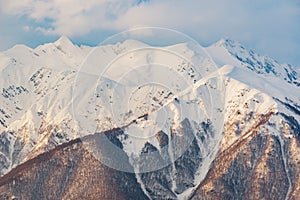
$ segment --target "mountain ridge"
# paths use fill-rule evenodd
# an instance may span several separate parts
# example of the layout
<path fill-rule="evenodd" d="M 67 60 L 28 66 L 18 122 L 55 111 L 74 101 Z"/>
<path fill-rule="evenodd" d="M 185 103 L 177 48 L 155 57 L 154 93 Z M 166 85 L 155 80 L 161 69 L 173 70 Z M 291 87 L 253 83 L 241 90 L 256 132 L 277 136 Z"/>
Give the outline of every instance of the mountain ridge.
<path fill-rule="evenodd" d="M 21 163 L 33 162 L 39 155 L 57 148 L 58 155 L 63 152 L 69 141 L 79 141 L 75 138 L 85 139 L 86 135 L 119 129 L 123 131 L 116 134 L 104 134 L 117 148 L 111 166 L 118 166 L 117 158 L 128 159 L 137 184 L 146 196 L 155 199 L 186 199 L 204 196 L 209 199 L 216 190 L 225 197 L 237 198 L 234 188 L 241 189 L 240 195 L 252 195 L 245 192 L 247 188 L 252 190 L 256 187 L 250 184 L 241 185 L 230 182 L 228 177 L 234 176 L 236 181 L 244 183 L 240 178 L 250 175 L 255 177 L 262 171 L 270 171 L 269 175 L 265 177 L 265 183 L 261 183 L 258 178 L 254 178 L 252 183 L 259 183 L 259 188 L 271 185 L 274 170 L 267 160 L 272 160 L 280 172 L 281 183 L 283 199 L 296 195 L 300 187 L 297 165 L 298 149 L 296 144 L 300 142 L 299 123 L 299 75 L 292 66 L 280 65 L 273 60 L 262 57 L 232 41 L 222 40 L 197 52 L 188 45 L 180 44 L 167 47 L 150 47 L 139 42 L 132 41 L 97 47 L 76 46 L 68 38 L 62 37 L 56 42 L 42 45 L 32 50 L 20 45 L 3 53 L 6 58 L 0 61 L 2 91 L 0 109 L 0 152 L 1 175 L 7 174 Z M 97 149 L 91 149 L 83 143 L 83 147 L 96 157 Z M 258 148 L 264 149 L 265 154 L 256 154 L 253 149 Z M 239 176 L 234 169 L 246 169 Z M 151 85 L 143 84 L 151 81 L 162 84 Z M 102 149 L 105 155 L 111 155 L 108 149 Z M 228 159 L 222 158 L 223 153 L 228 151 Z M 227 166 L 224 170 L 218 170 L 222 165 Z M 279 162 L 274 161 L 274 156 L 280 158 Z M 262 198 L 263 193 L 254 194 Z M 273 195 L 278 191 L 269 191 Z M 125 77 L 121 75 L 129 71 Z M 165 79 L 166 75 L 173 79 Z M 232 146 L 237 146 L 231 152 Z M 30 175 L 29 180 L 34 181 Z"/>

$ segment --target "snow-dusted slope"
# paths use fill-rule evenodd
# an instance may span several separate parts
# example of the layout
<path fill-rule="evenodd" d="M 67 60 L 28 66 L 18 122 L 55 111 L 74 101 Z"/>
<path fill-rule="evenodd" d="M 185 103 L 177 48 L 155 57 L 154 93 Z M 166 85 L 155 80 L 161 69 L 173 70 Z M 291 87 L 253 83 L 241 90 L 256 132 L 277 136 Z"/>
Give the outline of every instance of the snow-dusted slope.
<path fill-rule="evenodd" d="M 259 74 L 265 75 L 261 77 L 276 77 L 282 80 L 283 79 L 290 84 L 299 85 L 299 81 L 300 77 L 298 68 L 298 73 L 295 68 L 288 64 L 280 64 L 275 60 L 266 56 L 261 56 L 251 50 L 247 49 L 239 43 L 235 41 L 221 39 L 221 40 L 214 44 L 206 48 L 208 52 L 212 57 L 216 63 L 217 63 L 221 66 L 227 64 L 227 65 L 238 66 L 243 68 L 247 68 Z"/>
<path fill-rule="evenodd" d="M 67 37 L 61 37 L 58 41 L 40 46 L 34 49 L 22 45 L 18 45 L 7 51 L 0 54 L 0 88 L 2 92 L 0 103 L 0 173 L 5 174 L 20 163 L 71 139 L 116 128 L 123 128 L 123 134 L 108 137 L 128 155 L 135 172 L 148 172 L 144 174 L 137 174 L 137 179 L 146 195 L 151 198 L 184 199 L 189 197 L 205 177 L 217 154 L 227 148 L 235 142 L 248 136 L 249 131 L 262 116 L 271 112 L 279 114 L 271 120 L 277 125 L 277 129 L 282 129 L 281 121 L 287 121 L 288 126 L 296 126 L 300 120 L 299 74 L 292 66 L 279 64 L 270 58 L 258 55 L 248 50 L 238 43 L 228 40 L 222 40 L 200 51 L 188 44 L 179 44 L 167 47 L 152 47 L 137 41 L 129 40 L 117 44 L 96 47 L 76 46 Z M 236 124 L 240 134 L 234 135 L 224 135 L 223 131 L 229 128 L 226 124 Z M 126 171 L 119 165 L 117 153 L 113 163 L 105 163 L 112 167 Z M 162 177 L 166 181 L 164 185 L 158 183 Z M 247 118 L 247 123 L 235 123 Z M 289 135 L 280 135 L 280 137 L 296 137 Z"/>
<path fill-rule="evenodd" d="M 248 50 L 239 43 L 234 41 L 222 39 L 216 43 L 206 48 L 208 53 L 212 56 L 213 60 L 220 66 L 220 73 L 228 77 L 236 80 L 248 86 L 248 87 L 256 89 L 263 93 L 264 93 L 276 101 L 281 111 L 289 113 L 299 121 L 299 103 L 300 99 L 299 86 L 300 88 L 299 82 L 300 78 L 299 69 L 287 64 L 280 64 L 276 61 L 268 57 L 259 55 L 250 50 Z"/>

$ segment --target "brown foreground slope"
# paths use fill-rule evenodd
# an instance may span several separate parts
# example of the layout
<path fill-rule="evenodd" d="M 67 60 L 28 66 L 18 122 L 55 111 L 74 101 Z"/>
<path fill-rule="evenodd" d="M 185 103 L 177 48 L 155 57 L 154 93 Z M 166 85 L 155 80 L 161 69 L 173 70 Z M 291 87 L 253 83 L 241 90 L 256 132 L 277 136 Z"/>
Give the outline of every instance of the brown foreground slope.
<path fill-rule="evenodd" d="M 224 149 L 217 157 L 214 161 L 207 175 L 195 191 L 191 199 L 200 200 L 207 200 L 240 199 L 255 200 L 259 199 L 270 200 L 276 199 L 281 200 L 287 199 L 294 200 L 300 199 L 300 152 L 299 137 L 295 137 L 290 128 L 281 131 L 294 136 L 285 138 L 272 134 L 271 129 L 273 125 L 269 121 L 271 117 L 278 117 L 273 112 L 261 117 L 249 131 L 245 135 L 248 137 L 241 137 L 232 144 Z M 234 128 L 232 129 L 228 122 L 226 134 L 238 131 Z M 299 130 L 294 130 L 295 133 L 299 133 Z"/>
<path fill-rule="evenodd" d="M 79 138 L 56 148 L 24 163 L 15 168 L 9 173 L 0 179 L 0 199 L 88 199 L 148 199 L 142 191 L 136 179 L 134 174 L 115 170 L 104 165 L 89 152 L 85 147 L 85 145 Z M 97 135 L 88 138 L 85 142 L 95 142 Z"/>
<path fill-rule="evenodd" d="M 196 187 L 189 199 L 209 200 L 228 199 L 290 199 L 295 200 L 300 199 L 300 154 L 298 129 L 293 129 L 289 126 L 285 129 L 279 130 L 287 136 L 283 137 L 271 130 L 278 130 L 270 120 L 280 118 L 280 114 L 270 112 L 252 119 L 247 128 L 243 128 L 244 132 L 240 132 L 235 124 L 243 121 L 228 121 L 225 126 L 225 131 L 220 152 L 213 162 L 208 173 L 202 182 Z M 104 151 L 109 158 L 117 156 L 99 140 L 100 133 L 63 144 L 48 152 L 40 155 L 18 166 L 0 179 L 0 199 L 121 199 L 135 199 L 139 200 L 148 199 L 137 180 L 135 174 L 123 172 L 108 167 L 95 158 L 95 152 L 91 153 L 87 150 L 87 146 L 97 145 L 99 151 L 96 158 L 100 158 Z M 168 168 L 145 174 L 142 178 L 145 188 L 152 199 L 170 199 L 165 191 L 169 189 L 168 182 L 164 180 Z M 119 129 L 115 129 L 104 134 L 117 146 L 122 144 L 114 137 L 123 132 Z M 130 168 L 127 156 L 124 151 L 124 155 L 116 159 L 123 159 L 121 163 Z M 188 173 L 193 163 L 186 161 L 181 157 L 186 164 L 182 171 Z M 153 195 L 152 190 L 157 192 L 157 196 Z M 194 150 L 198 150 L 194 146 L 190 146 Z M 187 180 L 184 175 L 183 183 Z M 239 134 L 238 138 L 233 134 Z M 173 199 L 179 199 L 175 195 Z M 160 189 L 162 186 L 165 190 Z"/>

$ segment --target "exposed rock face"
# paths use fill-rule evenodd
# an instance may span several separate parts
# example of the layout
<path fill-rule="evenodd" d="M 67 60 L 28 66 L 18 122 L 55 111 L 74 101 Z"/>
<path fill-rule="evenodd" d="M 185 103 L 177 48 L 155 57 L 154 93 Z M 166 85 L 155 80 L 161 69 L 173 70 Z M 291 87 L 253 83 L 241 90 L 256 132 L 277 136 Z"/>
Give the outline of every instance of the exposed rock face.
<path fill-rule="evenodd" d="M 188 189 L 196 186 L 195 174 L 202 161 L 200 149 L 195 139 L 184 153 L 173 164 L 156 171 L 140 174 L 140 178 L 144 186 L 144 191 L 136 178 L 135 174 L 118 171 L 106 166 L 94 157 L 95 153 L 91 154 L 79 139 L 71 141 L 22 164 L 0 179 L 0 199 L 7 199 L 13 198 L 20 199 L 150 199 L 197 199 L 298 199 L 300 194 L 300 177 L 299 173 L 300 165 L 299 139 L 295 135 L 294 129 L 287 127 L 281 130 L 284 134 L 294 135 L 287 139 L 272 133 L 272 128 L 277 128 L 271 122 L 282 116 L 271 112 L 256 119 L 249 131 L 237 133 L 238 126 L 232 129 L 227 128 L 228 133 L 233 132 L 240 136 L 229 146 L 220 151 L 204 180 L 196 187 L 191 197 L 181 198 L 177 195 Z M 119 129 L 104 133 L 109 140 L 122 149 L 122 143 L 115 137 L 124 133 Z M 88 136 L 82 139 L 86 144 L 95 145 L 100 145 L 98 140 L 99 134 Z M 151 143 L 146 143 L 141 154 L 152 152 L 160 154 L 158 150 Z M 182 133 L 191 135 L 190 123 L 185 119 Z M 161 159 L 171 159 L 165 155 L 161 154 Z M 124 158 L 127 158 L 127 166 L 131 166 L 124 151 Z M 160 138 L 165 138 L 164 133 L 160 132 Z M 105 147 L 98 149 L 100 155 Z M 180 146 L 180 139 L 174 140 Z M 148 163 L 140 163 L 141 167 Z M 177 137 L 175 133 L 172 137 Z"/>
<path fill-rule="evenodd" d="M 142 191 L 136 179 L 134 174 L 122 172 L 112 169 L 104 165 L 91 154 L 87 149 L 83 147 L 83 143 L 79 139 L 67 143 L 22 164 L 3 177 L 0 182 L 0 199 L 149 199 Z M 95 142 L 97 136 L 89 138 L 86 142 Z"/>
<path fill-rule="evenodd" d="M 194 193 L 191 199 L 299 199 L 299 170 L 300 164 L 299 159 L 300 155 L 295 152 L 299 152 L 299 139 L 295 138 L 295 133 L 289 127 L 285 132 L 294 135 L 289 138 L 283 138 L 280 134 L 276 135 L 271 131 L 274 125 L 270 123 L 272 117 L 277 119 L 278 115 L 270 114 L 262 117 L 254 129 L 249 132 L 248 136 L 237 140 L 230 146 L 226 149 L 222 151 L 214 161 L 209 172 L 204 180 Z"/>
<path fill-rule="evenodd" d="M 195 175 L 202 161 L 202 157 L 200 148 L 198 143 L 197 142 L 196 138 L 194 138 L 184 153 L 175 151 L 175 154 L 179 152 L 181 156 L 174 162 L 174 167 L 176 171 L 176 174 L 174 175 L 175 183 L 175 191 L 178 195 L 179 194 L 185 191 L 185 190 L 194 186 Z M 183 122 L 183 128 L 182 130 L 184 135 L 190 134 L 192 133 L 192 129 L 190 124 L 187 120 Z M 175 137 L 173 146 L 178 146 L 182 145 L 181 142 L 181 138 L 178 133 L 176 133 L 172 136 Z"/>

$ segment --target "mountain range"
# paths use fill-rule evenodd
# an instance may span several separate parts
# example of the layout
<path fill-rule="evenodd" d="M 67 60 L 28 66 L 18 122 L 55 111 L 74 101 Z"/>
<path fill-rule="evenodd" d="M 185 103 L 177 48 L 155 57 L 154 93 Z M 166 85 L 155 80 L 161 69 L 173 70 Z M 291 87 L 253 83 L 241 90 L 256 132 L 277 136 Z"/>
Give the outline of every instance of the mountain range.
<path fill-rule="evenodd" d="M 94 47 L 74 45 L 67 37 L 63 36 L 54 43 L 44 44 L 33 49 L 23 45 L 18 45 L 0 54 L 0 140 L 0 199 L 300 199 L 300 69 L 287 64 L 280 64 L 275 60 L 266 56 L 262 56 L 246 48 L 238 42 L 227 39 L 223 39 L 205 48 L 193 44 L 183 43 L 160 47 L 133 40 Z"/>

